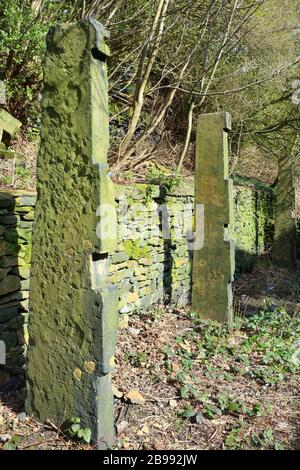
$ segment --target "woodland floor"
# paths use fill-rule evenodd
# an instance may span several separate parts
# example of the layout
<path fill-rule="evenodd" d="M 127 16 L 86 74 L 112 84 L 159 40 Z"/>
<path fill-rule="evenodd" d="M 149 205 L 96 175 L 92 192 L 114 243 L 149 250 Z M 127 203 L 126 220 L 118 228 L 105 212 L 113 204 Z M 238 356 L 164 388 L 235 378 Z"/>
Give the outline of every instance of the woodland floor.
<path fill-rule="evenodd" d="M 143 315 L 130 316 L 128 325 L 124 325 L 119 334 L 114 376 L 117 435 L 116 449 L 195 449 L 300 449 L 300 392 L 298 351 L 300 338 L 300 315 L 292 316 L 286 314 L 283 309 L 276 307 L 277 299 L 299 302 L 299 281 L 295 274 L 263 265 L 256 268 L 254 272 L 242 276 L 235 286 L 237 315 L 232 331 L 213 322 L 198 320 L 186 309 L 157 308 Z M 37 449 L 80 449 L 93 450 L 92 446 L 70 439 L 50 423 L 43 425 L 24 415 L 23 410 L 24 395 L 19 389 L 1 395 L 0 410 L 0 448 Z M 265 306 L 250 315 L 246 315 L 249 296 L 266 299 Z M 270 299 L 270 292 L 275 300 L 275 305 Z"/>

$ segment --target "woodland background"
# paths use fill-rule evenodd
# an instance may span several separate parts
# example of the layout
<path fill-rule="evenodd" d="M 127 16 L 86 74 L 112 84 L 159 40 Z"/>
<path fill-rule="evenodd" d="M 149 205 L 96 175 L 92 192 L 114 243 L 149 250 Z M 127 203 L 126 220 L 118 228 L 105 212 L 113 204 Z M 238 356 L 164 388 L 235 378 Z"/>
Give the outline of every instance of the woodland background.
<path fill-rule="evenodd" d="M 50 27 L 58 22 L 72 22 L 91 15 L 104 24 L 110 32 L 109 88 L 111 145 L 109 159 L 114 178 L 118 181 L 142 181 L 156 178 L 177 185 L 181 177 L 193 175 L 195 125 L 198 114 L 226 110 L 232 114 L 233 126 L 230 140 L 231 150 L 230 171 L 243 176 L 255 177 L 271 185 L 276 179 L 278 157 L 293 157 L 299 153 L 300 95 L 299 43 L 300 37 L 300 4 L 295 0 L 161 0 L 0 0 L 0 79 L 5 86 L 6 101 L 1 105 L 23 123 L 22 134 L 17 140 L 11 143 L 15 153 L 11 162 L 0 160 L 1 170 L 0 183 L 2 187 L 35 187 L 35 162 L 39 142 L 40 104 L 42 89 L 42 66 L 45 49 L 45 36 Z"/>

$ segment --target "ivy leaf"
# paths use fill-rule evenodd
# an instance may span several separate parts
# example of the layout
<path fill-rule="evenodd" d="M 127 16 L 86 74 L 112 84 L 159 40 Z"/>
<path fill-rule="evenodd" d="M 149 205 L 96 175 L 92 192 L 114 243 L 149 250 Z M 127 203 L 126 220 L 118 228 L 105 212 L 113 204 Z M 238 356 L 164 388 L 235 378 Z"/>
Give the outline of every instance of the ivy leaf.
<path fill-rule="evenodd" d="M 228 410 L 235 413 L 238 413 L 240 409 L 241 404 L 235 401 L 233 401 L 228 404 Z"/>
<path fill-rule="evenodd" d="M 16 450 L 19 444 L 22 440 L 22 436 L 18 435 L 13 435 L 9 441 L 3 446 L 3 450 Z"/>
<path fill-rule="evenodd" d="M 254 415 L 258 416 L 262 416 L 264 413 L 263 407 L 258 403 L 256 403 L 253 407 L 253 411 Z"/>
<path fill-rule="evenodd" d="M 80 418 L 73 416 L 70 418 L 70 422 L 75 424 L 79 424 L 80 422 Z"/>
<path fill-rule="evenodd" d="M 279 442 L 275 442 L 275 445 L 274 446 L 275 450 L 285 450 L 285 448 L 283 444 Z"/>
<path fill-rule="evenodd" d="M 80 429 L 80 424 L 72 424 L 70 428 L 72 429 L 70 430 L 74 433 L 77 433 Z"/>
<path fill-rule="evenodd" d="M 206 404 L 203 410 L 203 415 L 205 416 L 209 419 L 215 419 L 217 415 L 222 414 L 221 410 L 220 410 L 216 407 L 214 405 Z"/>
<path fill-rule="evenodd" d="M 274 436 L 273 435 L 273 430 L 270 428 L 269 428 L 263 432 L 263 438 L 267 441 L 269 442 L 273 440 Z"/>
<path fill-rule="evenodd" d="M 192 408 L 187 408 L 183 410 L 180 410 L 178 413 L 181 417 L 186 418 L 187 418 L 187 419 L 195 416 L 196 415 L 196 411 Z"/>
<path fill-rule="evenodd" d="M 83 439 L 86 443 L 90 443 L 91 437 L 91 430 L 88 428 L 83 428 L 78 431 L 78 437 Z"/>
<path fill-rule="evenodd" d="M 188 397 L 189 393 L 189 388 L 187 387 L 182 387 L 180 390 L 180 395 L 182 399 L 183 397 L 183 399 Z"/>

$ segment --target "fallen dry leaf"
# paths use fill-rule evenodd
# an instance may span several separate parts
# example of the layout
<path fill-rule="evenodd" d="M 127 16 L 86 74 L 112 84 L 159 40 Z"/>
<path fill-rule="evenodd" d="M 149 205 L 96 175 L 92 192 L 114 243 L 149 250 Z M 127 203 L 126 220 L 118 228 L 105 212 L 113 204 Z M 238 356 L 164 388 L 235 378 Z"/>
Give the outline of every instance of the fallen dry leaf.
<path fill-rule="evenodd" d="M 138 390 L 134 389 L 132 390 L 130 390 L 124 397 L 126 401 L 132 404 L 143 404 L 145 403 L 145 399 L 144 398 Z"/>

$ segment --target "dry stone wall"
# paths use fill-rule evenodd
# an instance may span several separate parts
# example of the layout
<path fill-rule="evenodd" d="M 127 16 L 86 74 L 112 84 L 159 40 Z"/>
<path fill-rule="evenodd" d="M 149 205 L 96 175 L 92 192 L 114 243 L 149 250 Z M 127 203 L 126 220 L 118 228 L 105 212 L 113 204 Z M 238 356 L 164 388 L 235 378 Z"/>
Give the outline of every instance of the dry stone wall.
<path fill-rule="evenodd" d="M 274 235 L 275 207 L 275 192 L 273 188 L 264 185 L 254 180 L 249 180 L 236 178 L 234 189 L 234 205 L 233 209 L 234 215 L 234 220 L 232 237 L 235 241 L 236 247 L 236 272 L 237 276 L 241 271 L 247 271 L 251 269 L 257 260 L 259 256 L 271 250 L 273 245 Z"/>
<path fill-rule="evenodd" d="M 116 187 L 116 202 L 118 237 L 117 249 L 108 256 L 109 282 L 118 286 L 118 305 L 121 321 L 129 314 L 146 310 L 152 305 L 169 302 L 174 305 L 183 306 L 191 302 L 191 285 L 192 255 L 188 243 L 193 229 L 192 225 L 194 200 L 192 186 L 177 190 L 172 194 L 167 194 L 157 186 L 137 185 L 133 187 L 123 186 Z M 30 261 L 31 255 L 31 234 L 36 196 L 33 192 L 16 192 L 8 194 L 0 191 L 0 340 L 5 342 L 7 352 L 5 365 L 0 365 L 0 386 L 4 386 L 10 379 L 17 380 L 23 376 L 24 356 L 28 339 L 27 329 Z M 239 269 L 248 268 L 251 262 L 272 245 L 274 214 L 274 204 L 271 190 L 244 185 L 240 182 L 234 186 L 234 223 L 232 237 L 237 244 L 236 262 Z M 109 224 L 111 214 L 107 214 Z"/>
<path fill-rule="evenodd" d="M 166 195 L 157 187 L 153 187 L 150 198 L 147 192 L 148 187 L 140 185 L 133 189 L 119 188 L 117 196 L 118 228 L 118 236 L 119 242 L 117 251 L 110 256 L 110 282 L 119 284 L 119 313 L 129 313 L 146 309 L 153 304 L 170 302 L 174 304 L 183 306 L 190 302 L 192 253 L 188 247 L 188 242 L 192 229 L 193 197 L 193 189 L 187 189 L 176 192 L 176 195 Z"/>
<path fill-rule="evenodd" d="M 24 354 L 28 340 L 27 325 L 29 306 L 29 284 L 31 253 L 31 235 L 36 197 L 34 193 L 18 191 L 10 193 L 0 193 L 0 341 L 5 342 L 6 352 L 6 363 L 0 372 L 0 386 L 5 384 L 10 378 L 10 373 L 13 372 L 15 381 L 22 380 L 24 364 Z"/>

